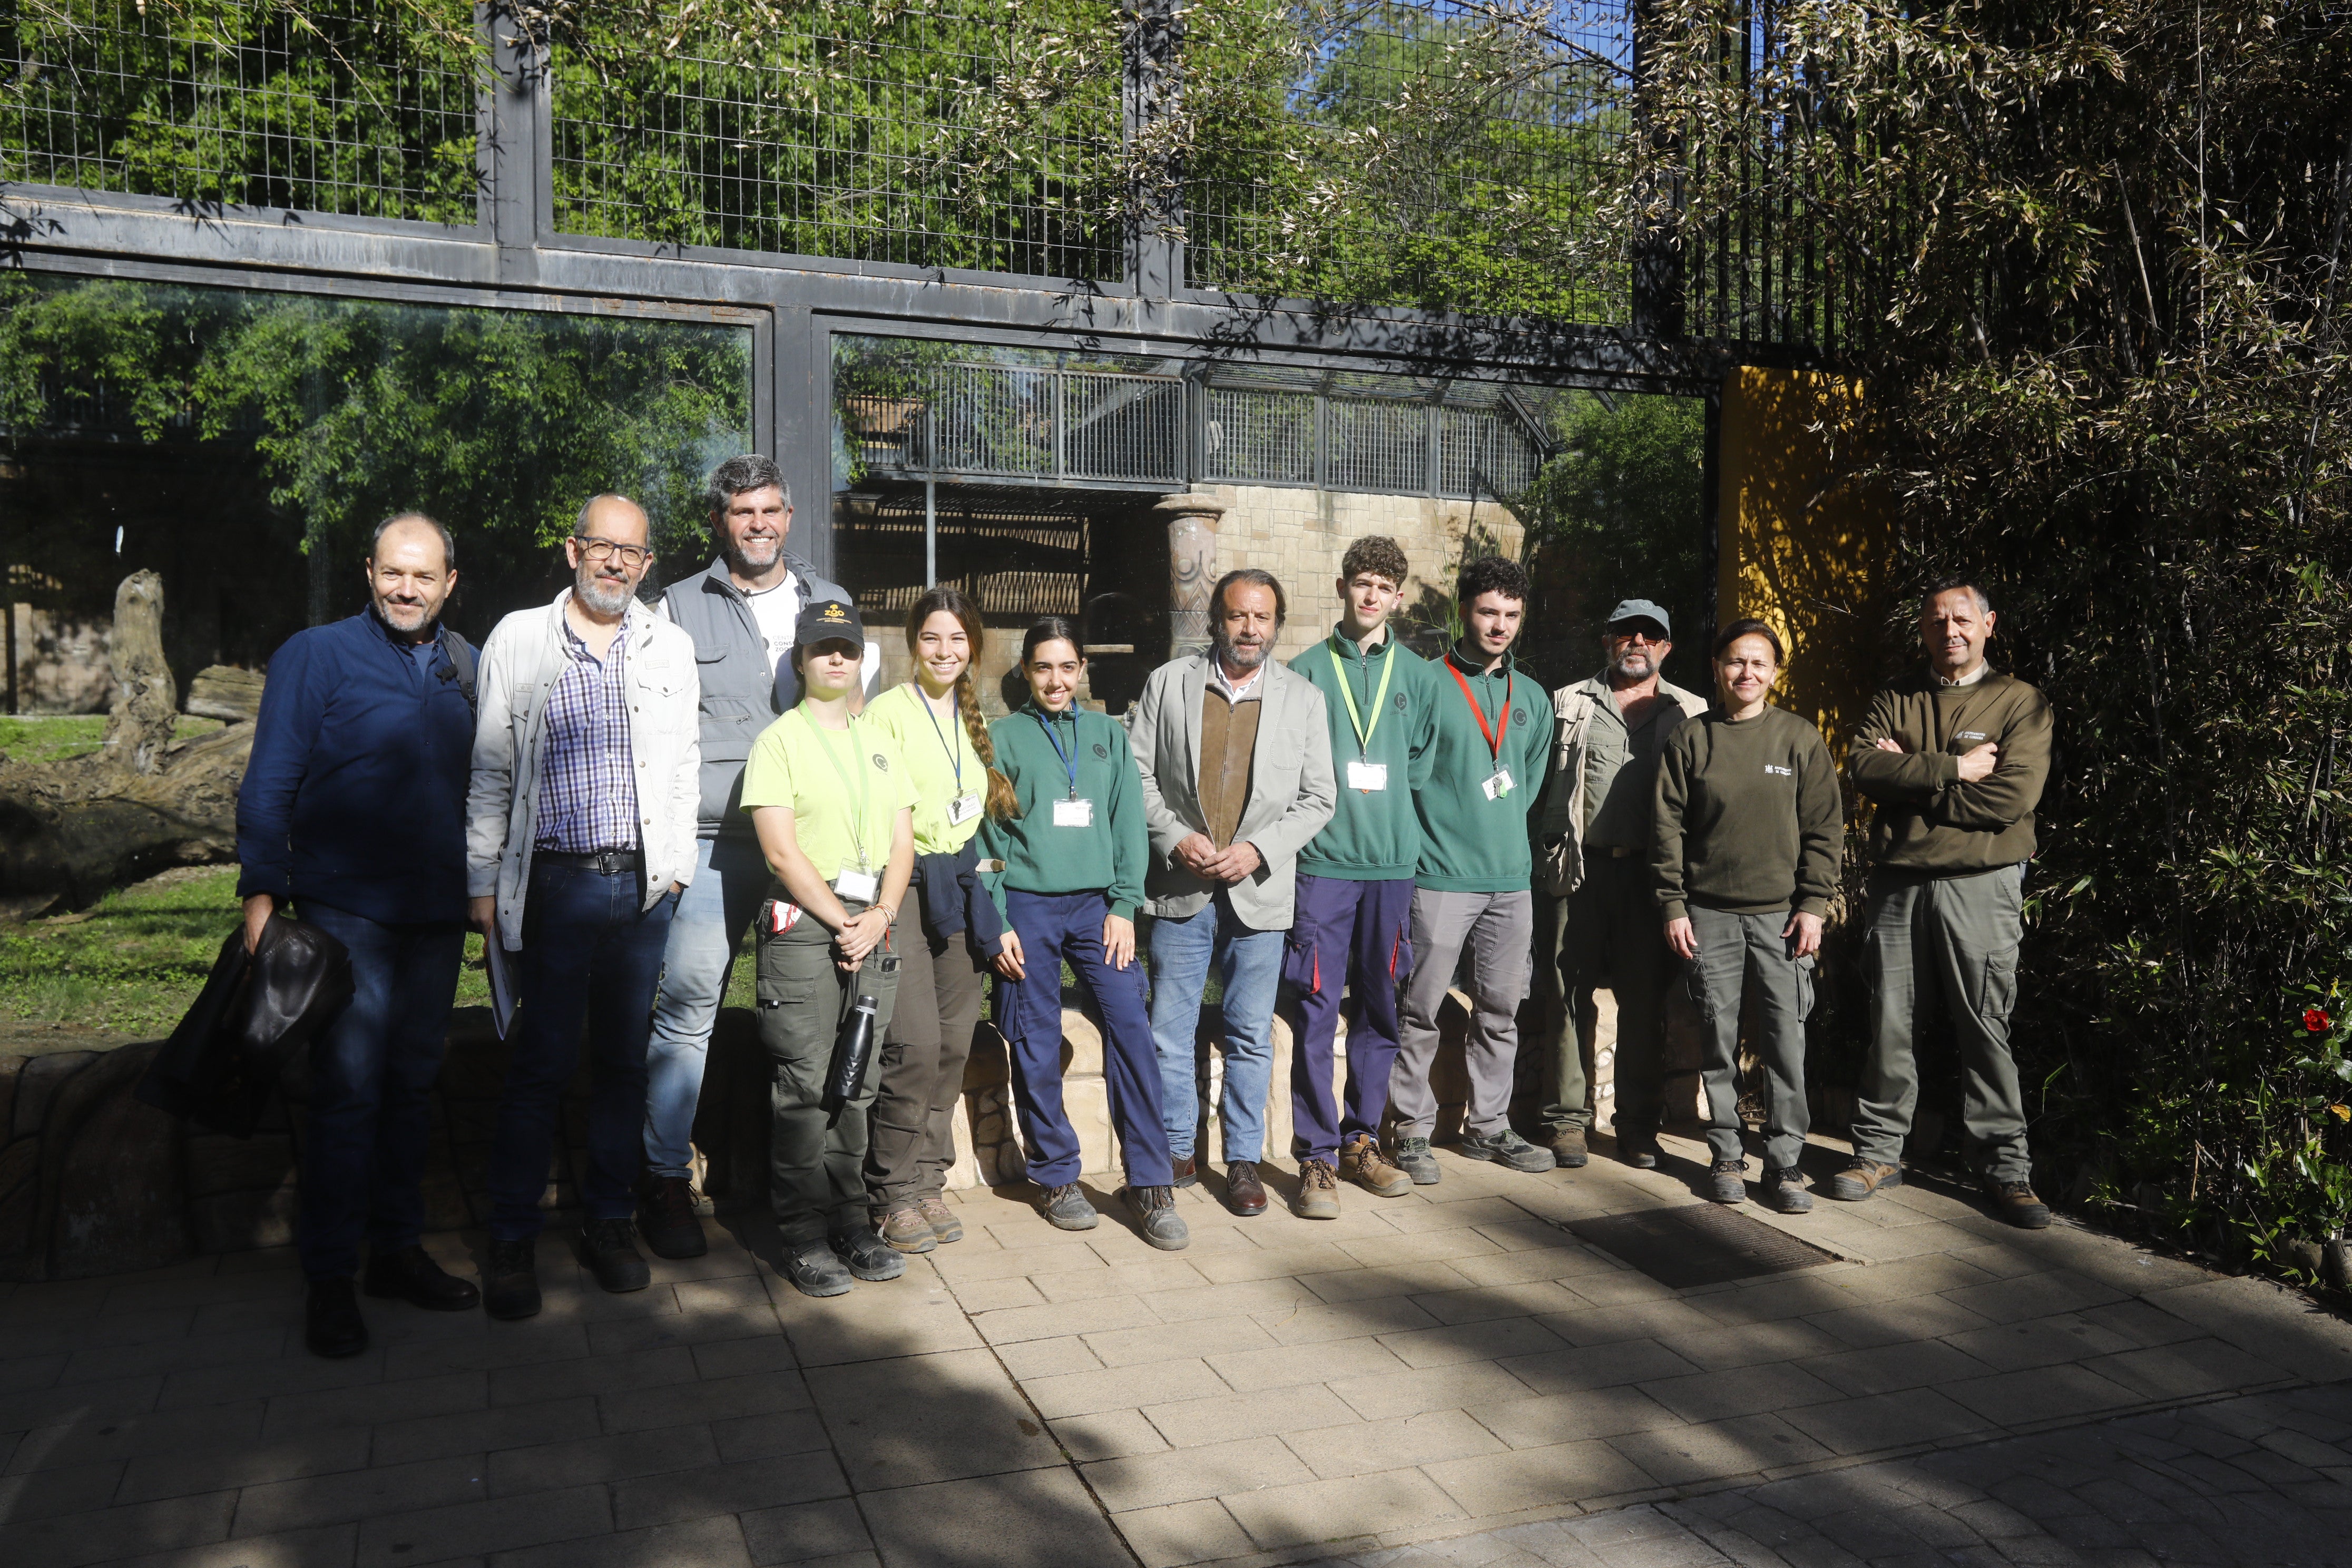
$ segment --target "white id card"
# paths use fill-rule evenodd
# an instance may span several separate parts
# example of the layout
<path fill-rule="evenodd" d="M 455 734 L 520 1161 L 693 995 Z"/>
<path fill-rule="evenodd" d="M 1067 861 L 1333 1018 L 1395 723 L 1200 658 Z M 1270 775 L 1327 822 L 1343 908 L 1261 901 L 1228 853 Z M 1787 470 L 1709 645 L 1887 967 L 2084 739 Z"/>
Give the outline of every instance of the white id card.
<path fill-rule="evenodd" d="M 1376 763 L 1361 760 L 1357 760 L 1347 763 L 1346 784 L 1348 788 L 1363 792 L 1384 791 L 1386 787 L 1387 767 L 1385 763 Z"/>
<path fill-rule="evenodd" d="M 871 904 L 878 892 L 878 874 L 844 869 L 831 886 L 842 900 Z"/>
<path fill-rule="evenodd" d="M 1508 795 L 1514 786 L 1509 770 L 1501 768 L 1483 782 L 1482 786 L 1486 797 L 1491 800 L 1499 799 Z"/>
<path fill-rule="evenodd" d="M 1062 799 L 1055 802 L 1053 808 L 1053 823 L 1055 826 L 1089 827 L 1094 824 L 1093 806 L 1091 799 Z"/>
<path fill-rule="evenodd" d="M 950 826 L 960 826 L 978 816 L 982 808 L 981 797 L 977 794 L 968 793 L 955 797 L 949 803 L 947 816 Z"/>

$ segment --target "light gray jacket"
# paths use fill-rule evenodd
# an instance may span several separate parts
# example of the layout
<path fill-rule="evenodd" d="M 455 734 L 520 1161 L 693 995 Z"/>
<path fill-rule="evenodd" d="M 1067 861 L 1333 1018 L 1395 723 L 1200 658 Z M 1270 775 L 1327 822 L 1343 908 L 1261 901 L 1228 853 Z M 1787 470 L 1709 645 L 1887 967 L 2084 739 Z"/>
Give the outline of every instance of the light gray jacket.
<path fill-rule="evenodd" d="M 568 587 L 548 606 L 515 612 L 499 622 L 480 651 L 476 735 L 467 804 L 467 896 L 496 896 L 499 934 L 507 950 L 520 951 L 536 822 L 546 701 L 565 667 L 562 618 L 572 592 Z M 632 605 L 621 635 L 628 637 L 625 680 L 645 868 L 645 907 L 650 909 L 675 884 L 689 883 L 695 872 L 698 758 L 694 645 L 686 633 L 639 604 Z"/>
<path fill-rule="evenodd" d="M 1234 915 L 1255 930 L 1286 930 L 1293 924 L 1297 856 L 1333 816 L 1338 796 L 1323 694 L 1311 681 L 1270 657 L 1264 669 L 1248 798 L 1234 839 L 1251 843 L 1265 862 L 1256 874 L 1227 887 Z M 1129 719 L 1129 737 L 1141 776 L 1143 803 L 1152 853 L 1145 888 L 1154 916 L 1186 918 L 1207 905 L 1216 887 L 1172 860 L 1174 846 L 1193 833 L 1205 831 L 1205 816 L 1198 797 L 1202 700 L 1209 680 L 1209 652 L 1181 656 L 1153 672 Z"/>
<path fill-rule="evenodd" d="M 1567 896 L 1580 885 L 1584 868 L 1582 840 L 1587 813 L 1586 763 L 1593 713 L 1609 693 L 1605 672 L 1554 690 L 1555 737 L 1544 795 L 1536 814 L 1534 877 L 1538 886 L 1556 896 Z M 1708 705 L 1706 699 L 1660 678 L 1660 697 L 1678 705 L 1685 716 L 1704 712 Z"/>

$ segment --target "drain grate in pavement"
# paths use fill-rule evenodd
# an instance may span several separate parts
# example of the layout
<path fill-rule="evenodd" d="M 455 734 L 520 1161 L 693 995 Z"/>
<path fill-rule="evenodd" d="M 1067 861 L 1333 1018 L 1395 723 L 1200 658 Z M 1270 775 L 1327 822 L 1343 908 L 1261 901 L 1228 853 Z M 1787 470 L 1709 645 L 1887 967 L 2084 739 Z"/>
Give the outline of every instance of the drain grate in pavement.
<path fill-rule="evenodd" d="M 1835 1256 L 1728 1209 L 1703 1204 L 1569 1222 L 1567 1228 L 1580 1238 L 1612 1255 L 1664 1286 L 1679 1289 L 1799 1270 L 1835 1261 Z"/>

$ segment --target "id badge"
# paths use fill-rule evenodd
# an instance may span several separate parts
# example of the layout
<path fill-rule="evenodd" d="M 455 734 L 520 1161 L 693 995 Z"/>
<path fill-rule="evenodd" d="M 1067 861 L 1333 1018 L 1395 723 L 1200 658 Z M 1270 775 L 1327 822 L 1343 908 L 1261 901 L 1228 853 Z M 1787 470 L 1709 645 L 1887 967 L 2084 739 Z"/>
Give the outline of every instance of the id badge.
<path fill-rule="evenodd" d="M 1502 768 L 1483 781 L 1482 787 L 1486 797 L 1491 800 L 1497 800 L 1508 795 L 1514 786 L 1510 772 L 1506 768 Z"/>
<path fill-rule="evenodd" d="M 1090 799 L 1064 799 L 1054 802 L 1053 825 L 1058 827 L 1090 827 L 1094 823 L 1093 805 Z"/>
<path fill-rule="evenodd" d="M 1347 763 L 1346 787 L 1361 792 L 1384 791 L 1386 787 L 1387 765 L 1357 759 Z"/>
<path fill-rule="evenodd" d="M 871 904 L 878 892 L 878 874 L 844 869 L 831 886 L 842 900 Z"/>
<path fill-rule="evenodd" d="M 982 810 L 981 797 L 975 793 L 967 793 L 955 797 L 949 803 L 947 816 L 950 826 L 959 826 L 976 817 Z"/>

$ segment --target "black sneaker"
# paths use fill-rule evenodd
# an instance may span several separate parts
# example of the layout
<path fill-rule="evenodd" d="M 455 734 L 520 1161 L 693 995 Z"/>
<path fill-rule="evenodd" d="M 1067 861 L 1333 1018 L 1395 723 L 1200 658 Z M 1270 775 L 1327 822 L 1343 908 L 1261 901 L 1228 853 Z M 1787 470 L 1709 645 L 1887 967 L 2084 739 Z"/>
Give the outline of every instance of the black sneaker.
<path fill-rule="evenodd" d="M 781 1259 L 780 1273 L 804 1295 L 818 1298 L 840 1296 L 853 1289 L 852 1275 L 826 1240 L 787 1243 Z"/>
<path fill-rule="evenodd" d="M 485 1310 L 493 1318 L 507 1321 L 527 1319 L 541 1310 L 541 1292 L 535 1272 L 535 1237 L 512 1240 L 490 1239 L 484 1292 Z"/>
<path fill-rule="evenodd" d="M 703 1256 L 708 1252 L 708 1241 L 696 1208 L 692 1182 L 686 1177 L 654 1177 L 648 1181 L 638 1213 L 638 1229 L 650 1251 L 666 1258 L 679 1259 Z"/>
<path fill-rule="evenodd" d="M 1433 1185 L 1440 1184 L 1442 1173 L 1428 1140 L 1420 1136 L 1398 1139 L 1392 1158 L 1394 1164 L 1406 1173 L 1416 1185 Z"/>
<path fill-rule="evenodd" d="M 345 1278 L 310 1281 L 306 1304 L 306 1345 L 312 1354 L 330 1359 L 341 1359 L 358 1355 L 369 1349 L 369 1333 L 358 1307 L 352 1280 Z"/>
<path fill-rule="evenodd" d="M 1814 1205 L 1801 1173 L 1793 1167 L 1767 1168 L 1763 1181 L 1764 1200 L 1769 1206 L 1782 1214 L 1800 1214 L 1809 1212 Z"/>
<path fill-rule="evenodd" d="M 1458 1151 L 1466 1157 L 1489 1161 L 1527 1174 L 1554 1170 L 1558 1163 L 1550 1150 L 1531 1143 L 1507 1126 L 1490 1136 L 1465 1130 L 1458 1143 Z"/>
<path fill-rule="evenodd" d="M 850 1273 L 861 1281 L 880 1282 L 899 1279 L 906 1272 L 906 1256 L 888 1247 L 870 1226 L 858 1226 L 850 1230 L 835 1232 L 828 1238 L 830 1248 L 846 1266 Z"/>
<path fill-rule="evenodd" d="M 368 1296 L 383 1299 L 402 1299 L 422 1309 L 450 1311 L 470 1310 L 479 1304 L 480 1293 L 476 1285 L 447 1273 L 420 1245 L 388 1252 L 372 1251 L 362 1286 Z"/>
<path fill-rule="evenodd" d="M 1066 1184 L 1048 1190 L 1043 1206 L 1043 1214 L 1055 1228 L 1072 1231 L 1094 1229 L 1099 1222 L 1099 1215 L 1076 1184 Z"/>
<path fill-rule="evenodd" d="M 610 1293 L 625 1293 L 646 1289 L 650 1283 L 650 1267 L 635 1247 L 633 1223 L 626 1216 L 587 1220 L 574 1243 L 581 1262 L 593 1273 L 600 1286 Z"/>
<path fill-rule="evenodd" d="M 1176 1213 L 1172 1187 L 1123 1188 L 1120 1195 L 1134 1215 L 1145 1241 L 1161 1250 L 1181 1250 L 1189 1245 L 1189 1231 L 1184 1222 Z"/>
<path fill-rule="evenodd" d="M 1717 1158 L 1709 1166 L 1708 1187 L 1706 1195 L 1717 1204 L 1736 1205 L 1746 1201 L 1745 1160 Z"/>

